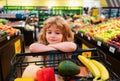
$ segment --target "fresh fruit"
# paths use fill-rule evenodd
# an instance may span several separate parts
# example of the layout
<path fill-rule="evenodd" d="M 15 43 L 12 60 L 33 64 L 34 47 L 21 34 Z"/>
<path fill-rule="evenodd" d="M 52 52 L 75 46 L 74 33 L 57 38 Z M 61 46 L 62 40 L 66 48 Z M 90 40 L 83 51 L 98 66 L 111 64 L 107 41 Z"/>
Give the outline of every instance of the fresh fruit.
<path fill-rule="evenodd" d="M 78 65 L 73 62 L 69 60 L 64 60 L 60 62 L 58 66 L 58 70 L 62 75 L 66 75 L 67 76 L 68 75 L 72 76 L 73 75 L 79 74 L 80 73 L 80 69 Z"/>
<path fill-rule="evenodd" d="M 109 79 L 109 73 L 105 66 L 103 64 L 96 60 L 91 60 L 91 62 L 95 64 L 98 68 L 100 71 L 101 77 L 100 81 L 105 81 Z"/>
<path fill-rule="evenodd" d="M 78 55 L 78 59 L 87 67 L 94 76 L 95 77 L 94 80 L 98 80 L 96 79 L 100 78 L 100 72 L 98 68 L 97 69 L 96 65 L 91 62 L 87 57 L 80 55 Z"/>
<path fill-rule="evenodd" d="M 115 48 L 119 48 L 120 46 L 120 34 L 117 34 L 117 35 L 106 43 L 109 45 L 111 45 L 117 47 Z"/>
<path fill-rule="evenodd" d="M 54 69 L 49 67 L 50 68 L 42 68 L 42 69 L 37 71 L 36 75 L 37 79 L 37 81 L 55 81 L 55 76 Z"/>
<path fill-rule="evenodd" d="M 0 25 L 0 30 L 6 31 L 8 35 L 12 36 L 16 31 L 16 29 L 10 26 L 5 25 L 1 24 Z"/>
<path fill-rule="evenodd" d="M 80 28 L 79 31 L 80 32 L 84 33 L 84 35 L 88 35 L 89 36 L 95 40 L 99 40 L 106 43 L 110 40 L 114 38 L 116 36 L 118 38 L 120 38 L 120 34 L 119 36 L 120 32 L 120 26 L 119 28 L 120 24 L 120 21 L 115 19 L 113 20 L 109 20 L 105 22 L 100 23 L 92 26 L 91 27 L 87 25 L 83 27 Z M 117 40 L 119 39 L 114 39 Z"/>

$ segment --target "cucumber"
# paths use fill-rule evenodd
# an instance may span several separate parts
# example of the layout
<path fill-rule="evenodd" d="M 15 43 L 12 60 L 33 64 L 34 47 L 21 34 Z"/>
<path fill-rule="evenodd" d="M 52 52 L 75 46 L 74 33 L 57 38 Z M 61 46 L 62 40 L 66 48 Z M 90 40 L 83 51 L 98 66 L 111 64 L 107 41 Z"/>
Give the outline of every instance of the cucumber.
<path fill-rule="evenodd" d="M 70 76 L 72 76 L 80 73 L 80 69 L 78 65 L 73 62 L 69 60 L 64 60 L 60 62 L 58 66 L 58 71 L 59 71 L 61 75 Z"/>

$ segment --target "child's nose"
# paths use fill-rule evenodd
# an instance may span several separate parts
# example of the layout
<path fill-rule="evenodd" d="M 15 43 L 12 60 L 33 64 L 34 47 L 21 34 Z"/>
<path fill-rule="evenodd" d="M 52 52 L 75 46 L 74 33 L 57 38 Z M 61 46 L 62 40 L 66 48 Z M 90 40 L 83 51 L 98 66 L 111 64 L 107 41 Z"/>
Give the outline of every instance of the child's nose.
<path fill-rule="evenodd" d="M 54 37 L 55 37 L 55 33 L 52 33 L 51 36 Z"/>

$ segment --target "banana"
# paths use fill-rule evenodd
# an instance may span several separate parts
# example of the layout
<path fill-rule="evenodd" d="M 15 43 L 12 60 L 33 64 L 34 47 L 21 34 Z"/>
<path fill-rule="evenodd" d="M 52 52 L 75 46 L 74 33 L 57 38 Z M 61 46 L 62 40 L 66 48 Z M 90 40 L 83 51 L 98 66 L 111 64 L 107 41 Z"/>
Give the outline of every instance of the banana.
<path fill-rule="evenodd" d="M 101 79 L 98 81 L 104 81 L 108 80 L 110 76 L 109 77 L 109 73 L 105 66 L 103 64 L 96 60 L 91 60 L 91 62 L 97 66 L 100 71 L 101 75 Z"/>
<path fill-rule="evenodd" d="M 80 55 L 78 55 L 78 59 L 90 70 L 95 78 L 92 80 L 97 81 L 98 77 L 99 79 L 101 75 L 100 76 L 100 71 L 99 70 L 96 66 L 96 65 L 93 64 L 89 59 L 84 56 Z"/>

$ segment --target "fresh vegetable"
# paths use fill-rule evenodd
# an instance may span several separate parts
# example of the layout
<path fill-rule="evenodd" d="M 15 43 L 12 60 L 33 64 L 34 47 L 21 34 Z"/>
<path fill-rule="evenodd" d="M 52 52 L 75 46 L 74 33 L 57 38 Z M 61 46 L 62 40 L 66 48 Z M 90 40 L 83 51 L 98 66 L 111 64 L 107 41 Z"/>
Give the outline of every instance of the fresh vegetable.
<path fill-rule="evenodd" d="M 36 72 L 39 70 L 41 70 L 41 68 L 35 65 L 30 65 L 26 67 L 22 75 L 22 77 L 30 77 L 34 78 L 35 81 L 36 79 Z"/>
<path fill-rule="evenodd" d="M 42 68 L 42 69 L 37 71 L 36 75 L 37 77 L 37 81 L 55 81 L 55 76 L 54 69 L 52 68 Z"/>
<path fill-rule="evenodd" d="M 26 77 L 22 78 L 17 78 L 13 81 L 34 81 L 34 78 L 30 77 Z"/>
<path fill-rule="evenodd" d="M 69 60 L 64 60 L 60 62 L 58 66 L 58 71 L 63 75 L 72 75 L 70 76 L 75 75 L 80 73 L 80 69 L 78 65 L 73 62 Z"/>

